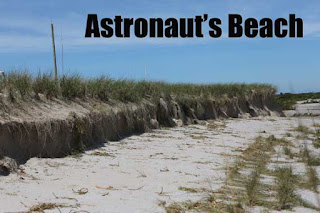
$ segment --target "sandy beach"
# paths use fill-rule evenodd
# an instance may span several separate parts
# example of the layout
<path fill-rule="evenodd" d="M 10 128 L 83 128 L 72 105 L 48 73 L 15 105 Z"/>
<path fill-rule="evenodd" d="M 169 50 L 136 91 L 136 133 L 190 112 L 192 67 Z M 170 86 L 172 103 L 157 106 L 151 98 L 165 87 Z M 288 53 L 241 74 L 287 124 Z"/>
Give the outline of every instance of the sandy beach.
<path fill-rule="evenodd" d="M 0 177 L 0 200 L 1 212 L 22 212 L 42 203 L 54 203 L 57 207 L 45 212 L 166 212 L 163 206 L 175 202 L 201 199 L 207 195 L 207 190 L 200 190 L 195 193 L 184 188 L 219 190 L 225 182 L 226 176 L 226 165 L 231 165 L 237 158 L 254 140 L 258 136 L 266 137 L 273 135 L 277 138 L 285 137 L 285 135 L 300 124 L 311 127 L 315 122 L 320 123 L 320 117 L 256 117 L 258 118 L 240 119 L 213 120 L 197 125 L 192 125 L 158 130 L 126 138 L 118 142 L 107 143 L 100 147 L 95 147 L 80 154 L 63 158 L 47 159 L 33 158 L 21 165 L 18 173 Z M 278 162 L 281 157 L 281 164 L 288 164 L 293 165 L 295 174 L 305 172 L 304 165 L 300 162 L 296 162 L 277 151 L 277 155 L 272 156 L 274 162 Z M 312 191 L 301 190 L 303 198 L 316 205 L 317 203 Z M 296 212 L 313 212 L 314 210 L 295 206 Z M 291 141 L 299 145 L 300 141 L 291 136 Z M 260 212 L 259 208 L 254 208 L 252 212 Z M 320 172 L 319 166 L 316 172 Z"/>

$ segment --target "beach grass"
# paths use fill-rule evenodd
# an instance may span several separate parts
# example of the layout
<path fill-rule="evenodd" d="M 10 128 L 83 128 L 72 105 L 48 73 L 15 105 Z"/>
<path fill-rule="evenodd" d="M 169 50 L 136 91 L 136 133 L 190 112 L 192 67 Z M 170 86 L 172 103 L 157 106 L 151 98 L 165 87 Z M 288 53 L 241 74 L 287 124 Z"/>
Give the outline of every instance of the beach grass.
<path fill-rule="evenodd" d="M 60 76 L 57 81 L 51 73 L 40 73 L 33 75 L 25 70 L 15 70 L 6 73 L 5 77 L 0 77 L 0 92 L 10 94 L 14 98 L 25 98 L 37 96 L 42 94 L 49 98 L 56 98 L 73 99 L 78 98 L 83 99 L 88 98 L 97 99 L 102 101 L 117 100 L 124 102 L 137 102 L 143 99 L 162 98 L 173 96 L 180 97 L 189 97 L 206 98 L 210 97 L 217 98 L 240 96 L 248 95 L 254 92 L 260 94 L 274 94 L 276 90 L 274 86 L 267 84 L 246 84 L 242 83 L 216 84 L 202 84 L 180 83 L 168 83 L 160 81 L 131 80 L 129 79 L 113 79 L 106 76 L 91 78 L 86 78 L 78 74 L 66 75 Z"/>

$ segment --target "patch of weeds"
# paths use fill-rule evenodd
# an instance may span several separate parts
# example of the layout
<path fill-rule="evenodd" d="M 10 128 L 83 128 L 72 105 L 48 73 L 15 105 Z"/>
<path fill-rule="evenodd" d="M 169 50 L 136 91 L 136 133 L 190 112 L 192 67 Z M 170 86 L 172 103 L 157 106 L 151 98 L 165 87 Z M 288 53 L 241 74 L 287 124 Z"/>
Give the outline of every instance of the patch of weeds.
<path fill-rule="evenodd" d="M 257 199 L 257 196 L 259 188 L 260 170 L 259 166 L 257 166 L 251 173 L 247 178 L 245 185 L 246 193 L 248 197 L 248 204 L 249 206 L 253 206 L 255 203 Z"/>
<path fill-rule="evenodd" d="M 318 179 L 316 170 L 312 167 L 308 167 L 307 170 L 307 175 L 308 179 L 307 184 L 307 188 L 311 189 L 313 192 L 318 193 L 318 188 L 317 190 L 319 183 L 319 177 Z"/>
<path fill-rule="evenodd" d="M 319 184 L 319 178 L 318 178 L 316 170 L 315 171 L 314 166 L 319 166 L 320 164 L 320 158 L 318 158 L 313 155 L 311 155 L 309 150 L 305 147 L 304 150 L 300 151 L 302 152 L 302 158 L 306 165 L 307 173 L 307 180 L 301 184 L 302 186 L 315 192 L 318 193 L 318 191 L 317 187 Z"/>
<path fill-rule="evenodd" d="M 312 156 L 314 155 L 310 155 L 310 157 L 307 162 L 309 166 L 320 166 L 320 158 L 318 157 Z"/>
<path fill-rule="evenodd" d="M 108 77 L 104 76 L 100 76 L 102 77 L 96 79 L 92 79 L 88 80 L 87 85 L 88 93 L 91 98 L 95 98 L 99 99 L 103 101 L 108 101 L 112 89 L 111 88 L 111 87 L 113 80 Z"/>
<path fill-rule="evenodd" d="M 68 207 L 68 206 L 64 204 L 50 203 L 40 203 L 40 204 L 30 207 L 29 210 L 31 212 L 44 212 L 44 210 L 49 210 L 57 208 L 61 208 Z"/>
<path fill-rule="evenodd" d="M 289 144 L 286 140 L 282 139 L 278 139 L 273 136 L 267 138 L 257 137 L 254 143 L 251 144 L 243 153 L 242 157 L 243 161 L 238 159 L 236 163 L 230 170 L 228 178 L 231 185 L 229 184 L 230 187 L 226 186 L 224 189 L 224 194 L 226 195 L 226 199 L 231 196 L 238 200 L 238 203 L 244 205 L 253 206 L 257 205 L 267 207 L 269 208 L 273 206 L 273 202 L 269 201 L 270 197 L 266 192 L 270 190 L 270 185 L 264 184 L 260 182 L 261 174 L 266 173 L 266 165 L 269 161 L 271 155 L 274 151 L 274 146 L 281 144 Z M 241 175 L 240 170 L 242 169 L 249 169 L 251 172 L 247 176 Z"/>
<path fill-rule="evenodd" d="M 182 187 L 181 186 L 178 188 L 180 191 L 184 191 L 192 193 L 199 193 L 205 191 L 205 189 L 201 188 L 196 188 Z"/>
<path fill-rule="evenodd" d="M 286 155 L 291 159 L 292 159 L 296 156 L 295 155 L 288 146 L 284 146 L 283 149 L 285 155 Z"/>
<path fill-rule="evenodd" d="M 223 212 L 230 213 L 244 213 L 245 211 L 241 204 L 240 203 L 232 204 L 226 204 L 228 203 L 222 201 L 218 201 L 212 197 L 208 199 L 201 201 L 191 202 L 193 201 L 188 201 L 180 203 L 173 203 L 165 208 L 167 213 L 179 213 L 189 211 L 204 212 L 219 213 Z"/>
<path fill-rule="evenodd" d="M 6 81 L 8 85 L 9 91 L 9 93 L 13 95 L 16 92 L 18 92 L 23 99 L 24 97 L 25 99 L 26 95 L 30 94 L 32 87 L 32 78 L 30 74 L 26 71 L 12 71 L 14 72 L 10 72 L 6 78 Z"/>
<path fill-rule="evenodd" d="M 234 165 L 235 166 L 232 166 L 228 168 L 227 169 L 229 174 L 227 176 L 228 178 L 226 179 L 232 179 L 240 174 L 239 171 L 241 168 L 242 167 L 244 166 L 244 161 L 242 161 L 239 159 L 237 159 Z"/>
<path fill-rule="evenodd" d="M 313 209 L 319 212 L 320 212 L 320 208 L 316 206 L 311 203 L 304 200 L 300 197 L 297 197 L 297 204 L 306 208 Z"/>
<path fill-rule="evenodd" d="M 306 134 L 311 134 L 312 132 L 307 126 L 299 125 L 298 127 L 294 129 L 295 131 L 300 132 Z"/>
<path fill-rule="evenodd" d="M 275 180 L 276 187 L 275 188 L 276 192 L 276 196 L 278 203 L 278 209 L 288 209 L 292 208 L 297 201 L 297 196 L 295 193 L 296 188 L 298 181 L 297 177 L 294 175 L 291 167 L 284 167 L 282 168 L 277 168 L 275 172 L 276 182 Z"/>
<path fill-rule="evenodd" d="M 159 206 L 161 207 L 165 207 L 166 205 L 166 201 L 160 200 L 158 203 Z"/>
<path fill-rule="evenodd" d="M 188 201 L 187 202 L 175 203 L 167 207 L 166 208 L 167 212 L 180 212 L 189 211 L 212 212 L 246 212 L 243 206 L 258 206 L 270 209 L 276 206 L 278 209 L 282 209 L 290 207 L 300 202 L 294 192 L 295 187 L 291 188 L 293 184 L 297 184 L 297 178 L 293 176 L 291 168 L 288 173 L 287 169 L 281 169 L 274 171 L 270 171 L 266 169 L 266 166 L 270 160 L 271 156 L 276 152 L 274 147 L 279 146 L 287 147 L 286 153 L 291 156 L 294 155 L 288 147 L 293 146 L 292 143 L 283 138 L 277 138 L 272 135 L 266 138 L 262 137 L 257 137 L 254 142 L 244 151 L 239 159 L 238 158 L 232 167 L 226 166 L 227 179 L 224 186 L 219 191 L 213 194 L 211 190 L 209 198 L 194 202 Z M 263 175 L 269 176 L 275 176 L 276 182 L 275 190 L 272 185 L 262 182 Z M 190 191 L 195 194 L 197 190 L 183 187 L 181 190 Z M 273 194 L 277 194 L 277 199 L 276 201 Z M 249 171 L 248 175 L 243 174 Z"/>
<path fill-rule="evenodd" d="M 320 138 L 318 137 L 312 140 L 312 142 L 313 146 L 317 149 L 319 149 L 320 147 Z"/>
<path fill-rule="evenodd" d="M 306 162 L 307 166 L 320 166 L 320 158 L 315 156 L 311 154 L 310 153 L 308 149 L 306 148 L 304 148 L 300 153 L 301 157 L 302 157 L 304 162 Z"/>
<path fill-rule="evenodd" d="M 57 85 L 57 83 L 55 80 L 53 75 L 51 74 L 43 74 L 39 73 L 33 82 L 33 89 L 36 95 L 38 95 L 38 93 L 45 94 L 48 99 L 50 99 L 58 96 L 59 92 Z"/>
<path fill-rule="evenodd" d="M 311 139 L 307 136 L 309 135 L 304 134 L 300 134 L 296 136 L 296 139 L 299 140 L 308 140 Z"/>
<path fill-rule="evenodd" d="M 98 156 L 105 157 L 116 157 L 114 155 L 106 152 L 94 151 L 96 152 L 91 153 L 90 155 Z"/>
<path fill-rule="evenodd" d="M 175 202 L 169 205 L 170 206 L 165 207 L 166 213 L 181 213 L 183 211 L 183 207 L 181 207 L 179 203 L 175 203 Z"/>
<path fill-rule="evenodd" d="M 260 163 L 262 161 L 268 161 L 270 157 L 270 156 L 274 151 L 274 146 L 284 144 L 289 144 L 287 143 L 289 142 L 284 139 L 277 139 L 272 135 L 267 138 L 259 137 L 256 138 L 254 143 L 249 146 L 243 153 L 243 159 L 247 161 L 258 162 L 259 159 Z"/>
<path fill-rule="evenodd" d="M 240 167 L 238 164 L 233 165 L 235 166 L 229 168 L 229 178 L 232 178 L 238 175 L 239 175 L 239 171 Z"/>
<path fill-rule="evenodd" d="M 313 191 L 317 196 L 318 201 L 318 205 L 320 205 L 318 186 L 319 184 L 319 179 L 316 171 L 313 165 L 318 165 L 319 163 L 319 158 L 317 158 L 310 154 L 310 152 L 306 145 L 300 152 L 301 153 L 301 157 L 305 164 L 305 166 L 307 170 L 307 178 L 306 180 L 301 178 L 300 183 L 300 187 L 305 188 L 306 188 Z M 307 208 L 311 208 L 320 211 L 320 206 L 317 207 L 310 203 L 305 201 L 301 198 L 299 198 L 300 205 L 301 205 Z"/>
<path fill-rule="evenodd" d="M 69 76 L 63 75 L 60 80 L 61 93 L 63 97 L 67 98 L 68 99 L 73 99 L 78 97 L 83 98 L 86 96 L 86 84 L 84 79 L 78 75 L 71 75 Z"/>
<path fill-rule="evenodd" d="M 251 144 L 243 153 L 242 157 L 243 159 L 241 167 L 239 163 L 235 164 L 235 166 L 229 172 L 234 174 L 229 176 L 232 180 L 234 188 L 230 190 L 225 192 L 229 195 L 234 195 L 240 199 L 240 203 L 243 203 L 249 206 L 261 206 L 269 209 L 275 207 L 275 202 L 271 199 L 273 198 L 269 193 L 272 189 L 272 185 L 261 183 L 260 179 L 262 174 L 273 175 L 265 168 L 270 159 L 272 154 L 275 152 L 274 147 L 279 146 L 289 147 L 291 144 L 290 142 L 282 138 L 277 138 L 272 135 L 266 138 L 260 137 L 256 138 L 254 143 Z M 252 171 L 247 176 L 239 175 L 239 170 L 242 168 L 246 168 Z M 232 192 L 233 189 L 236 192 Z"/>

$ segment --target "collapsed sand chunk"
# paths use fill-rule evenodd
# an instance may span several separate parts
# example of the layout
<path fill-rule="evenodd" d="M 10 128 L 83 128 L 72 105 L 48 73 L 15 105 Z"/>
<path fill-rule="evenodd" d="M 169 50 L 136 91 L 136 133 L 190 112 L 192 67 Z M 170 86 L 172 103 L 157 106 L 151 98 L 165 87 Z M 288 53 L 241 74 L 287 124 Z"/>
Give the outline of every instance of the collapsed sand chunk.
<path fill-rule="evenodd" d="M 0 157 L 0 176 L 3 175 L 3 176 L 8 175 L 11 173 L 13 173 L 17 172 L 18 168 L 18 165 L 16 161 L 15 160 L 5 156 Z"/>

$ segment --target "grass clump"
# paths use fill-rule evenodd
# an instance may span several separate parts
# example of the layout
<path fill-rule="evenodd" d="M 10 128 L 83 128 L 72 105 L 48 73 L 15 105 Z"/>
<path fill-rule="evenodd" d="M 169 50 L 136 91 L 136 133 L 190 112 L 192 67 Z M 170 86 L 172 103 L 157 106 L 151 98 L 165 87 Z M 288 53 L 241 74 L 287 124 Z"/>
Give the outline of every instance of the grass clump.
<path fill-rule="evenodd" d="M 290 145 L 290 143 L 286 140 L 282 138 L 282 139 L 275 138 L 272 134 L 271 136 L 267 137 L 268 138 L 258 137 L 256 138 L 254 143 L 249 146 L 243 153 L 242 157 L 244 160 L 254 162 L 260 164 L 266 163 L 269 160 L 270 156 L 274 151 L 274 147 L 277 145 Z"/>
<path fill-rule="evenodd" d="M 205 189 L 192 188 L 186 187 L 181 187 L 181 186 L 178 188 L 180 191 L 184 191 L 192 193 L 198 193 L 204 191 Z"/>
<path fill-rule="evenodd" d="M 295 131 L 300 132 L 304 134 L 311 134 L 312 132 L 307 126 L 299 125 L 296 129 L 295 127 Z"/>
<path fill-rule="evenodd" d="M 255 169 L 248 178 L 246 182 L 245 187 L 248 198 L 248 202 L 249 206 L 251 206 L 255 203 L 257 194 L 258 192 L 258 187 L 260 175 Z"/>
<path fill-rule="evenodd" d="M 5 77 L 1 76 L 0 77 L 0 93 L 4 90 L 6 85 L 6 81 Z"/>
<path fill-rule="evenodd" d="M 283 149 L 285 155 L 286 155 L 291 159 L 293 159 L 295 157 L 295 153 L 293 153 L 291 149 L 287 146 L 284 146 Z"/>
<path fill-rule="evenodd" d="M 281 209 L 286 209 L 291 208 L 291 207 L 295 202 L 297 197 L 295 194 L 296 187 L 298 180 L 297 182 L 297 177 L 294 175 L 291 167 L 282 167 L 284 168 L 279 168 L 275 170 L 276 178 L 276 196 L 278 203 L 278 208 Z"/>
<path fill-rule="evenodd" d="M 250 173 L 245 182 L 245 188 L 248 199 L 248 204 L 249 206 L 253 206 L 257 201 L 260 188 L 260 176 L 265 167 L 265 163 L 258 163 L 258 166 L 257 164 L 251 173 Z"/>
<path fill-rule="evenodd" d="M 59 93 L 57 85 L 53 75 L 49 73 L 47 74 L 43 74 L 39 73 L 35 78 L 33 84 L 33 89 L 36 95 L 40 94 L 38 93 L 45 94 L 48 99 L 50 99 L 54 97 L 57 97 Z"/>
<path fill-rule="evenodd" d="M 40 203 L 40 204 L 30 207 L 29 210 L 31 212 L 44 212 L 44 210 L 49 210 L 57 208 L 63 208 L 68 206 L 64 204 L 48 203 Z"/>
<path fill-rule="evenodd" d="M 101 78 L 92 79 L 88 80 L 87 85 L 88 93 L 90 98 L 99 99 L 103 101 L 108 101 L 110 97 L 111 91 L 111 85 L 112 81 L 110 78 L 103 76 L 99 77 Z"/>
<path fill-rule="evenodd" d="M 313 155 L 310 155 L 307 161 L 308 165 L 311 166 L 320 166 L 320 158 Z"/>
<path fill-rule="evenodd" d="M 61 93 L 64 98 L 71 99 L 78 98 L 82 98 L 86 97 L 86 83 L 79 75 L 75 75 L 69 76 L 63 75 L 60 80 L 61 92 Z"/>
<path fill-rule="evenodd" d="M 303 160 L 306 164 L 308 166 L 320 166 L 320 158 L 310 153 L 310 152 L 306 147 L 300 151 L 300 154 Z"/>
<path fill-rule="evenodd" d="M 6 81 L 6 86 L 9 92 L 9 95 L 12 97 L 16 98 L 16 94 L 18 93 L 22 98 L 25 98 L 31 92 L 33 80 L 30 74 L 29 74 L 25 71 L 14 71 L 9 74 L 4 81 L 5 83 Z"/>
<path fill-rule="evenodd" d="M 183 211 L 183 207 L 181 206 L 179 205 L 181 204 L 176 203 L 172 203 L 172 204 L 166 207 L 165 206 L 166 212 L 167 213 L 181 213 Z"/>
<path fill-rule="evenodd" d="M 98 156 L 105 157 L 116 157 L 114 155 L 106 152 L 94 151 L 96 152 L 91 153 L 90 155 Z"/>
<path fill-rule="evenodd" d="M 318 137 L 312 140 L 312 142 L 313 146 L 317 149 L 319 149 L 320 147 L 320 138 Z"/>
<path fill-rule="evenodd" d="M 307 188 L 318 194 L 318 191 L 319 179 L 317 175 L 317 173 L 315 169 L 316 168 L 311 167 L 307 167 L 307 181 L 305 185 L 306 187 Z"/>
<path fill-rule="evenodd" d="M 223 202 L 218 202 L 213 196 L 209 196 L 211 197 L 207 199 L 206 200 L 193 202 L 192 201 L 188 201 L 180 203 L 175 202 L 170 205 L 165 207 L 166 212 L 169 213 L 179 213 L 189 211 L 194 212 L 192 211 L 199 212 L 205 212 L 218 213 L 222 212 L 231 213 L 244 213 L 245 211 L 241 205 L 242 204 L 236 203 L 238 204 L 227 204 Z"/>

